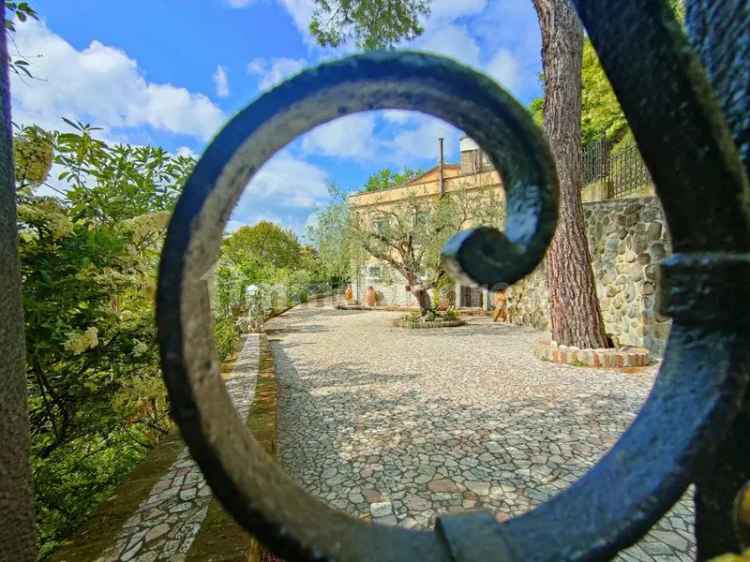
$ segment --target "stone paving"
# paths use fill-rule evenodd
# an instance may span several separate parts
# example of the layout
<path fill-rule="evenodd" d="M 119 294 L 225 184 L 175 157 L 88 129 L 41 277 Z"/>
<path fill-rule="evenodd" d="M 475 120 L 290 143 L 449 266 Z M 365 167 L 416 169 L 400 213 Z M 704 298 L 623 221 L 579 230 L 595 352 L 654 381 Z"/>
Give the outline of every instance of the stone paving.
<path fill-rule="evenodd" d="M 150 562 L 163 561 L 178 562 L 183 561 L 204 520 L 212 494 L 198 467 L 185 449 L 170 468 L 153 487 L 148 497 L 141 504 L 138 509 L 125 523 L 114 546 L 99 558 L 99 562 Z M 252 402 L 258 370 L 259 348 L 259 339 L 257 335 L 249 335 L 238 358 L 231 376 L 225 383 L 235 406 L 242 417 L 246 417 Z"/>
<path fill-rule="evenodd" d="M 358 517 L 409 528 L 431 528 L 437 513 L 481 508 L 491 510 L 501 520 L 527 511 L 569 485 L 598 460 L 634 418 L 653 382 L 657 366 L 624 371 L 588 369 L 545 363 L 533 357 L 532 346 L 542 334 L 530 329 L 493 324 L 484 318 L 472 319 L 467 327 L 430 330 L 407 330 L 390 325 L 399 313 L 348 311 L 312 307 L 295 309 L 268 323 L 279 384 L 279 461 L 299 484 L 331 505 Z M 693 560 L 695 555 L 692 502 L 688 493 L 642 542 L 621 554 L 618 560 Z"/>

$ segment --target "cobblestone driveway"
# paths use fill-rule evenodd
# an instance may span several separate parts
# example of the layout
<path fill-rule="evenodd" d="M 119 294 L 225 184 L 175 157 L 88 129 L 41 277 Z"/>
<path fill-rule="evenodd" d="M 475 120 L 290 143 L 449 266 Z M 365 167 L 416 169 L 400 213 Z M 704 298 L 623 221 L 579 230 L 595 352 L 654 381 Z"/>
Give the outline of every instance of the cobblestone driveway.
<path fill-rule="evenodd" d="M 310 307 L 294 309 L 268 324 L 279 382 L 279 446 L 281 462 L 298 483 L 331 505 L 357 516 L 406 527 L 430 527 L 439 512 L 484 508 L 495 512 L 500 520 L 526 511 L 572 483 L 610 447 L 634 417 L 654 380 L 655 366 L 634 373 L 585 369 L 543 363 L 531 355 L 532 344 L 541 334 L 530 329 L 495 325 L 480 317 L 466 327 L 434 330 L 406 330 L 389 326 L 398 313 L 349 311 Z M 641 543 L 621 554 L 620 560 L 694 560 L 692 502 L 685 498 Z"/>

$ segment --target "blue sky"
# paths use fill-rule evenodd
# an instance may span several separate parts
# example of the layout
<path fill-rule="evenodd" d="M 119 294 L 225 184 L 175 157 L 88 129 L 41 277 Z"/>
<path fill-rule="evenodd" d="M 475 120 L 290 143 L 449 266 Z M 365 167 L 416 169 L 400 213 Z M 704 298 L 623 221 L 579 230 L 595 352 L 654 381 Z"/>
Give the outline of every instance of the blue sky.
<path fill-rule="evenodd" d="M 63 116 L 103 127 L 100 136 L 106 141 L 159 145 L 171 151 L 199 155 L 211 137 L 231 115 L 245 106 L 266 89 L 306 67 L 354 52 L 351 44 L 335 50 L 316 47 L 307 30 L 313 7 L 312 0 L 135 0 L 130 2 L 93 0 L 38 0 L 31 2 L 43 20 L 20 25 L 11 49 L 30 59 L 36 80 L 12 78 L 14 121 L 64 130 Z M 350 116 L 314 130 L 277 154 L 254 178 L 232 216 L 229 229 L 267 219 L 281 223 L 301 234 L 314 212 L 328 201 L 327 183 L 332 181 L 345 190 L 358 190 L 370 174 L 382 168 L 430 168 L 437 159 L 437 137 L 445 136 L 447 161 L 457 162 L 460 132 L 438 120 L 416 113 L 378 112 Z M 424 21 L 425 35 L 403 46 L 445 54 L 490 74 L 525 104 L 542 93 L 538 78 L 541 68 L 539 31 L 531 0 L 433 0 L 431 15 Z"/>

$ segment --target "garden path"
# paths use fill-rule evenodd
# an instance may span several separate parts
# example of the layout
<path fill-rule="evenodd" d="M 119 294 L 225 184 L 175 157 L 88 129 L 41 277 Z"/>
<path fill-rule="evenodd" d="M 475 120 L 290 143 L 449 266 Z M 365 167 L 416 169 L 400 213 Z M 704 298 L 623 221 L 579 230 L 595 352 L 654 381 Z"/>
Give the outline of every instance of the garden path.
<path fill-rule="evenodd" d="M 114 545 L 99 558 L 98 562 L 155 562 L 160 561 L 179 562 L 184 560 L 206 517 L 212 494 L 198 466 L 185 448 L 174 463 L 153 487 L 150 494 L 124 524 Z M 243 348 L 226 383 L 227 389 L 240 415 L 245 419 L 253 400 L 259 362 L 259 335 L 250 334 L 246 338 Z"/>

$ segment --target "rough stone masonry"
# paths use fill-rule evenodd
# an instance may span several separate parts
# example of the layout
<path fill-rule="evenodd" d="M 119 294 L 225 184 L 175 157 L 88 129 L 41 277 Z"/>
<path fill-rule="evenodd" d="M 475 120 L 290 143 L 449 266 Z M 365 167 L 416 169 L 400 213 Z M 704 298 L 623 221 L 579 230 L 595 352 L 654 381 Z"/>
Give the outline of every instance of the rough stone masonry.
<path fill-rule="evenodd" d="M 646 347 L 652 354 L 662 355 L 672 321 L 658 313 L 656 298 L 658 283 L 658 263 L 671 252 L 671 242 L 661 205 L 655 197 L 611 200 L 584 204 L 585 221 L 598 295 L 607 331 L 619 346 Z M 510 320 L 513 324 L 529 326 L 546 330 L 549 322 L 548 294 L 543 262 L 534 273 L 512 287 L 510 293 Z"/>

